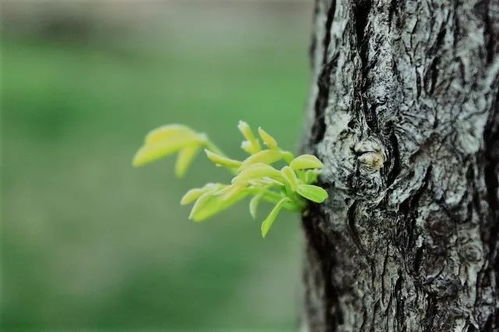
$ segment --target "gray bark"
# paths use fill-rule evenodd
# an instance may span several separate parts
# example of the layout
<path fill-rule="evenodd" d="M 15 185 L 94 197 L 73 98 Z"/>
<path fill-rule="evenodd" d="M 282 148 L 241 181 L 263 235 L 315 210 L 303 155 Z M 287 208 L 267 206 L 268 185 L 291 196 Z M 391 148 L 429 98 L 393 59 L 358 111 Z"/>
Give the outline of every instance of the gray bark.
<path fill-rule="evenodd" d="M 317 0 L 311 54 L 313 71 L 309 120 L 304 150 L 317 155 L 326 164 L 320 183 L 331 195 L 325 204 L 311 205 L 302 219 L 306 240 L 305 285 L 305 326 L 312 331 L 499 331 L 498 291 L 499 279 L 498 241 L 499 219 L 499 0 L 405 0 Z"/>

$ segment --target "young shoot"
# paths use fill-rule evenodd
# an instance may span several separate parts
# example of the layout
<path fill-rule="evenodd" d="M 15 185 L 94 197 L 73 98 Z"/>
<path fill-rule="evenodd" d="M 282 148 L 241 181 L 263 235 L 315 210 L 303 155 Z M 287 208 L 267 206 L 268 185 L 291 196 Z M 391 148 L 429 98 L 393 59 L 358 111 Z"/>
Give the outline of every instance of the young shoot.
<path fill-rule="evenodd" d="M 261 225 L 261 236 L 265 237 L 282 209 L 300 212 L 305 208 L 307 200 L 320 204 L 327 199 L 328 195 L 324 188 L 314 185 L 323 166 L 322 162 L 314 155 L 304 154 L 296 157 L 290 152 L 280 148 L 275 138 L 259 127 L 256 135 L 246 122 L 240 121 L 238 127 L 244 138 L 241 147 L 249 156 L 242 160 L 229 158 L 204 134 L 196 132 L 187 126 L 175 124 L 160 127 L 147 134 L 143 146 L 138 150 L 133 159 L 133 166 L 138 167 L 178 152 L 174 171 L 179 178 L 183 176 L 199 151 L 203 149 L 208 159 L 217 166 L 227 169 L 233 177 L 229 183 L 208 183 L 202 187 L 189 190 L 181 199 L 181 205 L 194 204 L 188 218 L 196 222 L 201 222 L 219 213 L 247 197 L 251 197 L 249 208 L 252 217 L 256 218 L 259 205 L 261 201 L 272 204 L 273 208 Z M 279 162 L 286 165 L 279 169 L 274 165 Z"/>

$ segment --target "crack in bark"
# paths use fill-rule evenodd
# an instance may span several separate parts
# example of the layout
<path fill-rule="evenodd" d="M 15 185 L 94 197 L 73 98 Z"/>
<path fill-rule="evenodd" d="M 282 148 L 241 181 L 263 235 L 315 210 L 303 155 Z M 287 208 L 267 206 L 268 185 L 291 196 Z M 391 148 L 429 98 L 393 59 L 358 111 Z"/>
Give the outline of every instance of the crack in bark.
<path fill-rule="evenodd" d="M 355 215 L 358 202 L 359 201 L 355 200 L 353 202 L 348 209 L 347 214 L 348 225 L 350 232 L 350 233 L 355 244 L 360 251 L 365 254 L 366 253 L 360 241 L 359 235 L 355 225 Z"/>
<path fill-rule="evenodd" d="M 388 168 L 389 170 L 387 174 L 387 178 L 386 183 L 388 187 L 393 184 L 395 180 L 400 173 L 401 169 L 400 158 L 400 154 L 398 141 L 393 124 L 392 121 L 388 122 L 386 127 L 388 132 L 389 150 L 390 155 L 388 161 L 389 164 L 382 169 L 384 173 L 384 169 Z"/>
<path fill-rule="evenodd" d="M 362 0 L 353 3 L 353 16 L 355 19 L 355 27 L 357 38 L 357 45 L 360 50 L 362 44 L 364 40 L 364 34 L 368 21 L 367 19 L 371 8 L 372 2 L 371 0 Z"/>
<path fill-rule="evenodd" d="M 430 183 L 431 177 L 432 165 L 430 164 L 427 168 L 424 177 L 420 186 L 415 193 L 399 204 L 399 214 L 404 217 L 400 218 L 405 221 L 400 225 L 399 230 L 396 235 L 395 243 L 398 243 L 400 247 L 407 252 L 414 247 L 416 234 L 415 230 L 415 226 L 418 215 L 418 207 L 421 197 L 426 191 Z"/>
<path fill-rule="evenodd" d="M 397 325 L 397 330 L 402 332 L 406 332 L 407 328 L 405 320 L 405 315 L 404 302 L 401 296 L 402 285 L 404 281 L 402 273 L 399 271 L 397 280 L 395 284 L 394 291 L 394 295 L 396 299 L 396 309 L 395 314 Z"/>
<path fill-rule="evenodd" d="M 317 82 L 318 92 L 314 107 L 315 111 L 315 119 L 312 126 L 312 143 L 315 144 L 319 143 L 323 139 L 326 128 L 324 114 L 328 103 L 330 86 L 330 77 L 332 69 L 335 65 L 337 58 L 333 57 L 334 58 L 328 61 L 328 52 L 331 39 L 331 28 L 336 9 L 336 0 L 332 0 L 329 8 L 327 12 L 327 16 L 325 26 L 325 34 L 323 42 L 322 69 Z"/>
<path fill-rule="evenodd" d="M 496 32 L 493 27 L 493 22 L 490 16 L 490 10 L 491 0 L 486 0 L 478 3 L 477 9 L 482 13 L 483 17 L 484 25 L 484 29 L 483 34 L 486 41 L 486 55 L 487 63 L 491 64 L 497 52 L 496 47 Z"/>
<path fill-rule="evenodd" d="M 363 0 L 352 3 L 352 15 L 354 19 L 354 25 L 356 33 L 356 46 L 361 63 L 358 74 L 358 77 L 355 83 L 355 93 L 357 97 L 358 104 L 354 104 L 355 108 L 359 108 L 365 116 L 368 127 L 377 133 L 378 129 L 378 124 L 375 107 L 368 107 L 363 92 L 368 84 L 368 74 L 369 68 L 368 64 L 369 60 L 369 37 L 366 38 L 365 31 L 369 22 L 368 19 L 372 4 L 372 0 Z"/>
<path fill-rule="evenodd" d="M 434 320 L 436 315 L 437 315 L 437 303 L 435 295 L 429 294 L 427 294 L 427 303 L 428 303 L 424 318 L 422 322 L 424 327 L 424 332 L 434 332 L 433 325 Z"/>
<path fill-rule="evenodd" d="M 342 315 L 338 303 L 338 293 L 334 285 L 329 278 L 333 272 L 335 265 L 335 258 L 331 255 L 329 251 L 332 245 L 324 232 L 320 229 L 321 221 L 316 217 L 321 215 L 320 208 L 317 204 L 310 204 L 308 214 L 303 219 L 303 226 L 306 231 L 308 247 L 312 249 L 312 252 L 308 254 L 310 260 L 310 255 L 314 256 L 320 267 L 320 274 L 314 277 L 321 279 L 323 286 L 323 295 L 324 306 L 319 314 L 320 319 L 317 319 L 317 329 L 327 332 L 332 332 L 336 331 L 336 327 L 343 323 Z M 309 309 L 312 307 L 309 304 Z"/>

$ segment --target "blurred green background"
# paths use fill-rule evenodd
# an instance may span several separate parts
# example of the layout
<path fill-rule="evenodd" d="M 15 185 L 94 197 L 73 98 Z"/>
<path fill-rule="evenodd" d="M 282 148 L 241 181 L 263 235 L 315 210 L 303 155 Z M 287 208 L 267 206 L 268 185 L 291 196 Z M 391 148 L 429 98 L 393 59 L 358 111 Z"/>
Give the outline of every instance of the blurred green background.
<path fill-rule="evenodd" d="M 307 45 L 312 13 L 311 3 L 303 1 L 98 1 L 3 1 L 1 9 L 2 209 L 2 328 L 69 329 L 83 328 L 242 329 L 296 330 L 300 324 L 301 240 L 298 216 L 282 214 L 266 240 L 260 238 L 258 221 L 251 220 L 246 202 L 205 223 L 195 224 L 187 220 L 189 209 L 177 203 L 186 190 L 212 180 L 228 181 L 224 171 L 211 166 L 201 155 L 184 181 L 174 179 L 172 158 L 136 170 L 130 166 L 131 158 L 148 130 L 166 123 L 181 122 L 207 133 L 232 156 L 243 158 L 236 126 L 239 118 L 264 127 L 289 149 L 297 148 L 302 129 L 303 113 L 308 87 Z"/>

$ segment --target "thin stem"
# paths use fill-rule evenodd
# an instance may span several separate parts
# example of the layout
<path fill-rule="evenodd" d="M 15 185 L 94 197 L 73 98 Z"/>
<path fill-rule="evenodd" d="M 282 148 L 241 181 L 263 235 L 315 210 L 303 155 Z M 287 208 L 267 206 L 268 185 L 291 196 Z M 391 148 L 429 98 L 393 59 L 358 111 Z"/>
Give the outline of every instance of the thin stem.
<path fill-rule="evenodd" d="M 262 195 L 262 199 L 268 202 L 273 204 L 277 204 L 282 198 L 286 197 L 291 199 L 291 202 L 288 202 L 284 203 L 283 208 L 284 208 L 291 211 L 300 211 L 304 208 L 304 204 L 303 201 L 294 199 L 287 196 L 283 196 L 282 194 L 277 193 L 273 191 L 267 190 L 269 191 L 264 191 Z"/>
<path fill-rule="evenodd" d="M 224 157 L 229 158 L 223 151 L 210 140 L 208 139 L 206 139 L 205 144 L 206 149 L 210 150 L 210 151 L 215 153 L 219 155 Z M 236 175 L 238 174 L 236 169 L 230 168 L 224 168 L 228 169 L 232 174 Z"/>
<path fill-rule="evenodd" d="M 207 139 L 205 143 L 206 148 L 211 151 L 220 155 L 224 157 L 228 157 L 223 151 L 212 142 L 208 139 Z"/>

